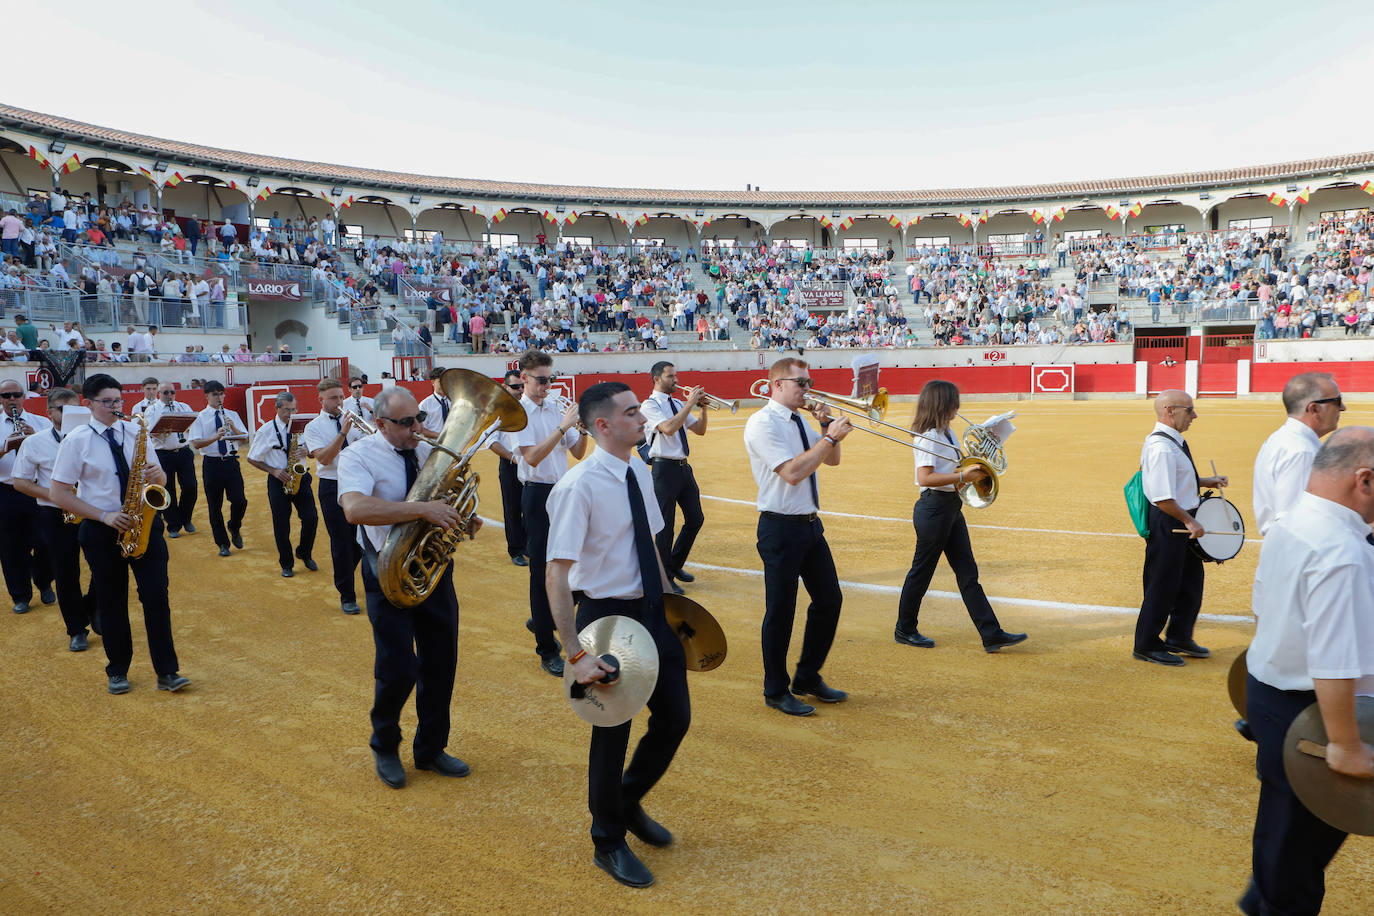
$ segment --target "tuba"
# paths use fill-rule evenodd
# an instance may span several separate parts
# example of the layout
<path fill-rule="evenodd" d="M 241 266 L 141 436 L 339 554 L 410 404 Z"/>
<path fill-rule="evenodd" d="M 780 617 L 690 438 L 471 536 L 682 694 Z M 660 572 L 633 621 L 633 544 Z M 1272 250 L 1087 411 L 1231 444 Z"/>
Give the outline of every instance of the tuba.
<path fill-rule="evenodd" d="M 147 549 L 152 526 L 157 512 L 166 508 L 170 503 L 168 491 L 160 485 L 145 483 L 147 464 L 146 456 L 147 428 L 146 419 L 142 413 L 134 418 L 138 426 L 136 443 L 123 505 L 120 511 L 134 519 L 134 525 L 128 530 L 118 534 L 119 548 L 122 556 L 129 559 L 141 558 Z M 120 419 L 126 419 L 123 414 L 117 414 Z"/>
<path fill-rule="evenodd" d="M 478 510 L 478 474 L 469 467 L 472 458 L 499 431 L 517 431 L 525 427 L 527 419 L 523 406 L 502 387 L 479 373 L 463 369 L 447 369 L 440 378 L 440 385 L 452 405 L 447 419 L 405 501 L 414 503 L 442 499 L 460 512 L 459 526 L 447 530 L 419 520 L 393 525 L 377 558 L 378 578 L 383 596 L 396 607 L 413 607 L 424 601 L 436 588 L 459 542 L 473 537 L 472 521 Z"/>
<path fill-rule="evenodd" d="M 307 470 L 305 463 L 297 457 L 299 446 L 299 434 L 293 433 L 289 436 L 287 447 L 287 468 L 289 475 L 289 480 L 283 484 L 283 492 L 288 495 L 295 495 L 299 490 L 303 477 Z"/>

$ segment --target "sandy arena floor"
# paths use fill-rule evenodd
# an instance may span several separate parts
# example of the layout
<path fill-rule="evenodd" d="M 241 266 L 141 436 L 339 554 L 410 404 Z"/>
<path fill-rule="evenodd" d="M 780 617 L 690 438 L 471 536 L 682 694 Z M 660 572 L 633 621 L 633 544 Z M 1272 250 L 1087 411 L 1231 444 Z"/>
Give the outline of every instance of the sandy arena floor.
<path fill-rule="evenodd" d="M 1129 657 L 1143 552 L 1120 498 L 1153 415 L 1143 401 L 968 403 L 973 419 L 1014 407 L 1019 413 L 1001 498 L 989 510 L 967 511 L 985 586 L 1006 628 L 1031 633 L 1026 646 L 986 656 L 942 566 L 921 619 L 934 651 L 898 646 L 891 638 L 898 590 L 914 548 L 912 462 L 906 448 L 857 433 L 846 443 L 843 464 L 820 477 L 826 520 L 847 602 L 825 676 L 852 699 L 801 721 L 764 708 L 759 653 L 762 583 L 754 541 L 753 486 L 742 444 L 743 417 L 712 416 L 713 433 L 692 443 L 694 463 L 708 501 L 689 594 L 717 614 L 730 638 L 730 656 L 719 671 L 691 675 L 696 721 L 672 769 L 645 804 L 678 838 L 669 850 L 637 848 L 659 881 L 647 891 L 623 889 L 593 867 L 584 795 L 588 729 L 562 703 L 559 683 L 540 671 L 525 629 L 527 573 L 509 563 L 495 527 L 459 549 L 460 657 L 450 749 L 474 767 L 464 781 L 410 771 L 410 786 L 398 793 L 377 781 L 367 747 L 373 645 L 366 618 L 339 614 L 322 528 L 315 555 L 326 568 L 283 581 L 276 572 L 262 475 L 249 469 L 247 549 L 223 560 L 214 553 L 202 502 L 196 534 L 171 542 L 173 624 L 188 691 L 158 694 L 137 622 L 131 694 L 107 696 L 101 647 L 71 655 L 55 607 L 0 619 L 6 653 L 0 688 L 9 699 L 0 765 L 6 777 L 0 819 L 0 910 L 7 913 L 184 912 L 616 912 L 1229 913 L 1246 880 L 1256 795 L 1252 747 L 1234 734 L 1224 674 L 1251 634 L 1248 607 L 1258 542 L 1223 567 L 1209 566 L 1204 614 L 1246 618 L 1201 621 L 1197 636 L 1215 657 L 1168 670 Z M 1203 471 L 1215 459 L 1252 531 L 1249 476 L 1259 443 L 1283 419 L 1277 401 L 1203 402 L 1189 441 Z M 1328 914 L 1369 913 L 1374 844 L 1352 837 L 1328 871 Z M 482 456 L 484 515 L 500 517 L 493 459 Z M 1346 424 L 1374 422 L 1368 402 L 1346 413 Z M 409 768 L 409 710 L 402 756 Z"/>

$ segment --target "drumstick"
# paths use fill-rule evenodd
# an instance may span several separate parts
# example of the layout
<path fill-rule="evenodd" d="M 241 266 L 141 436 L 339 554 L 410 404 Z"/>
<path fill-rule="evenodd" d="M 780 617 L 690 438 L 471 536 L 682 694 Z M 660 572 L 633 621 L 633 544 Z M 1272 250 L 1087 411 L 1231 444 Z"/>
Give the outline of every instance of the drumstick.
<path fill-rule="evenodd" d="M 1234 531 L 1204 531 L 1203 535 L 1215 535 L 1238 536 L 1243 536 L 1242 532 Z M 1190 533 L 1188 529 L 1172 529 L 1172 533 L 1179 533 L 1186 534 Z"/>
<path fill-rule="evenodd" d="M 1210 461 L 1213 474 L 1214 478 L 1222 476 L 1217 471 L 1216 465 L 1214 460 Z"/>

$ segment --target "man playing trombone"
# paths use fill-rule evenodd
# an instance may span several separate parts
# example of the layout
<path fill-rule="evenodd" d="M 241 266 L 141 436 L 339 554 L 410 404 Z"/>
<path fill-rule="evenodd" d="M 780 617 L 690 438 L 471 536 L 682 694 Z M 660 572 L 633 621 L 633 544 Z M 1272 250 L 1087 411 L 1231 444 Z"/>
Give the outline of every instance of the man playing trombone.
<path fill-rule="evenodd" d="M 844 701 L 848 694 L 826 685 L 819 674 L 835 637 L 842 601 L 836 569 L 818 514 L 819 500 L 816 472 L 820 465 L 837 466 L 840 462 L 840 443 L 853 427 L 847 417 L 832 419 L 825 403 L 814 411 L 822 432 L 811 431 L 798 411 L 805 406 L 812 383 L 807 362 L 791 357 L 778 360 L 769 368 L 768 403 L 748 420 L 743 438 L 758 488 L 757 548 L 764 565 L 766 611 L 762 625 L 765 704 L 788 715 L 807 716 L 816 710 L 793 695 L 809 695 L 829 704 Z M 795 677 L 788 678 L 787 659 L 795 612 L 799 576 L 812 598 Z"/>
<path fill-rule="evenodd" d="M 665 523 L 656 538 L 656 546 L 671 579 L 690 583 L 695 579 L 683 567 L 704 521 L 699 488 L 688 460 L 690 452 L 687 431 L 702 437 L 707 429 L 707 413 L 704 408 L 694 417 L 693 409 L 705 406 L 706 392 L 701 386 L 688 389 L 686 398 L 680 402 L 673 395 L 679 388 L 674 364 L 660 360 L 652 366 L 653 394 L 640 405 L 647 422 L 648 445 L 655 496 Z M 676 509 L 680 504 L 683 514 L 683 526 L 674 543 L 673 537 Z M 682 588 L 675 581 L 670 583 L 674 592 L 681 594 Z"/>

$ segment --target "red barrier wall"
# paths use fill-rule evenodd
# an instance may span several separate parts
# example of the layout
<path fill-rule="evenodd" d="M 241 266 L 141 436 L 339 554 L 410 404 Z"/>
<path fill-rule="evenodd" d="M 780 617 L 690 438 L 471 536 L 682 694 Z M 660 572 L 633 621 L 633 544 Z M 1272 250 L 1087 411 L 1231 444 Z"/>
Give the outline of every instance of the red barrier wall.
<path fill-rule="evenodd" d="M 1363 391 L 1374 391 L 1374 362 L 1333 362 L 1320 362 L 1253 363 L 1251 370 L 1251 391 L 1256 392 L 1281 392 L 1287 381 L 1297 374 L 1309 371 L 1330 373 L 1344 392 Z"/>

